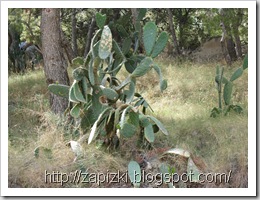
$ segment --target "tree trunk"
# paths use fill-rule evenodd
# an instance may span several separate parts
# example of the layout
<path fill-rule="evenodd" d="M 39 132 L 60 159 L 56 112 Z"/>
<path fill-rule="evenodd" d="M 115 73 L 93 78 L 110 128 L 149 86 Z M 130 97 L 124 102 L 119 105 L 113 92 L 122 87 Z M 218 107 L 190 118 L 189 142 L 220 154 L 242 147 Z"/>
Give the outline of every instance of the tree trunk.
<path fill-rule="evenodd" d="M 84 53 L 84 57 L 86 57 L 90 49 L 91 40 L 93 35 L 95 23 L 95 17 L 93 17 L 89 26 L 87 35 L 85 49 Z"/>
<path fill-rule="evenodd" d="M 239 26 L 241 25 L 243 18 L 243 10 L 240 8 L 236 9 L 238 10 L 233 10 L 235 11 L 234 13 L 236 17 L 234 20 L 233 24 L 232 25 L 233 32 L 236 46 L 236 49 L 237 57 L 242 58 L 242 54 L 241 41 L 239 35 Z"/>
<path fill-rule="evenodd" d="M 138 12 L 137 8 L 131 8 L 132 18 L 132 22 L 135 28 L 135 30 L 139 32 L 139 49 L 140 53 L 143 53 L 145 48 L 144 47 L 143 41 L 142 38 L 142 34 L 143 36 L 141 25 L 139 21 L 136 20 L 138 20 L 139 10 Z"/>
<path fill-rule="evenodd" d="M 72 10 L 72 47 L 75 57 L 78 55 L 78 49 L 77 40 L 76 29 L 77 31 L 76 26 L 77 22 L 76 15 L 76 8 L 75 8 L 73 9 Z"/>
<path fill-rule="evenodd" d="M 177 55 L 180 55 L 180 52 L 177 39 L 176 36 L 175 27 L 174 29 L 172 18 L 172 13 L 170 9 L 168 7 L 167 11 L 168 11 L 169 24 L 172 37 L 173 41 L 174 47 L 177 53 Z"/>
<path fill-rule="evenodd" d="M 65 34 L 61 29 L 61 44 L 64 51 L 70 64 L 72 63 L 72 59 L 76 57 L 73 50 L 71 45 L 67 38 L 66 38 Z"/>
<path fill-rule="evenodd" d="M 242 51 L 241 42 L 238 32 L 234 32 L 235 42 L 236 46 L 236 50 L 237 56 L 238 58 L 242 58 Z"/>
<path fill-rule="evenodd" d="M 56 83 L 67 85 L 69 85 L 69 79 L 67 71 L 67 63 L 64 57 L 62 49 L 61 40 L 60 17 L 60 9 L 48 8 L 42 9 L 41 26 L 41 32 L 43 61 L 44 61 L 44 70 L 47 84 Z M 60 114 L 64 112 L 68 105 L 68 100 L 50 93 L 50 97 L 49 101 L 50 101 L 51 110 L 55 113 L 60 113 Z"/>
<path fill-rule="evenodd" d="M 231 61 L 233 61 L 237 60 L 236 50 L 235 49 L 235 45 L 232 38 L 230 24 L 225 24 L 226 21 L 229 16 L 225 13 L 228 12 L 224 9 L 221 9 L 220 12 L 221 18 L 222 16 L 221 22 L 221 26 L 223 35 L 224 43 L 226 47 L 228 53 Z"/>

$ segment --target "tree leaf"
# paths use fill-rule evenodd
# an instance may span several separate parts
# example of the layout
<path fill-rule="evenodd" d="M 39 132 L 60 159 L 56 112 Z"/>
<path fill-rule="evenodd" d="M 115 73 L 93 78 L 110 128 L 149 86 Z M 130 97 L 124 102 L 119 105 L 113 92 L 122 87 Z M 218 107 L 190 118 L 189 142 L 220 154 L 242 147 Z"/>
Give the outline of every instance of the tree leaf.
<path fill-rule="evenodd" d="M 112 45 L 112 34 L 110 28 L 108 26 L 104 26 L 104 28 L 101 35 L 101 38 L 99 46 L 99 57 L 102 59 L 106 59 L 109 55 L 111 53 Z"/>
<path fill-rule="evenodd" d="M 141 177 L 141 170 L 139 164 L 135 161 L 130 161 L 128 165 L 128 174 L 131 181 L 135 188 L 136 187 L 140 187 Z"/>
<path fill-rule="evenodd" d="M 146 53 L 147 56 L 150 56 L 156 40 L 157 32 L 157 27 L 154 22 L 147 22 L 144 27 L 143 30 L 143 40 Z"/>

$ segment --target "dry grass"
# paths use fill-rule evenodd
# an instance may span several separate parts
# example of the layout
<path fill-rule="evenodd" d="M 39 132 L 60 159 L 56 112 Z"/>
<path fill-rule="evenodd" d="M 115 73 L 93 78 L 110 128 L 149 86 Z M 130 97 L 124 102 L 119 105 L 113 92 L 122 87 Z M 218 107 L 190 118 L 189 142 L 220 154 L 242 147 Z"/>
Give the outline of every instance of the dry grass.
<path fill-rule="evenodd" d="M 214 81 L 215 67 L 218 63 L 199 65 L 187 62 L 177 64 L 172 60 L 156 60 L 161 67 L 164 76 L 168 81 L 168 87 L 166 91 L 160 93 L 157 74 L 151 70 L 148 75 L 139 79 L 137 83 L 137 89 L 148 101 L 154 110 L 153 114 L 164 123 L 170 134 L 167 138 L 161 133 L 156 134 L 154 148 L 164 148 L 180 147 L 189 151 L 199 160 L 203 160 L 206 166 L 204 172 L 228 172 L 232 169 L 232 178 L 230 184 L 207 184 L 202 187 L 247 187 L 247 138 L 248 134 L 247 113 L 247 93 L 248 89 L 247 70 L 240 79 L 235 81 L 233 103 L 241 105 L 245 111 L 240 115 L 234 114 L 214 119 L 209 117 L 211 109 L 218 106 L 217 93 Z M 51 113 L 48 104 L 48 94 L 43 72 L 39 70 L 23 75 L 11 75 L 8 80 L 9 92 L 9 142 L 9 187 L 131 187 L 131 184 L 100 185 L 87 183 L 73 183 L 55 184 L 45 183 L 44 176 L 46 169 L 48 172 L 57 171 L 73 175 L 77 170 L 92 172 L 122 171 L 126 171 L 129 160 L 133 159 L 134 147 L 130 141 L 126 141 L 120 152 L 109 152 L 100 148 L 97 144 L 83 145 L 85 155 L 73 163 L 75 156 L 65 144 L 73 138 L 63 126 L 63 120 Z M 236 68 L 241 65 L 241 61 L 232 67 L 225 70 L 225 76 L 229 77 Z M 183 160 L 172 160 L 168 161 L 179 167 L 183 166 Z M 37 159 L 34 154 L 37 147 L 41 147 Z M 121 77 L 127 73 L 122 72 Z"/>

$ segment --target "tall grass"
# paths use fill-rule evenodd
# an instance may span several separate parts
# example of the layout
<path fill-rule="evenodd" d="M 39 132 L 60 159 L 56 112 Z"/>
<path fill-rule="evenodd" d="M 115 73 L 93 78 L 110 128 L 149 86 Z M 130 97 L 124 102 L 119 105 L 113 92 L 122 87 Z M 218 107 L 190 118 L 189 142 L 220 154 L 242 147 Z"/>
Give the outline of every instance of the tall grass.
<path fill-rule="evenodd" d="M 247 140 L 248 136 L 247 109 L 247 100 L 248 82 L 247 71 L 235 82 L 233 96 L 233 103 L 241 105 L 245 109 L 243 113 L 239 115 L 231 113 L 227 116 L 214 119 L 209 117 L 211 109 L 218 106 L 217 92 L 214 81 L 216 63 L 200 65 L 187 62 L 177 64 L 172 60 L 162 60 L 158 59 L 157 63 L 161 66 L 164 76 L 168 81 L 168 89 L 161 93 L 159 87 L 157 74 L 152 71 L 146 76 L 137 81 L 138 91 L 147 99 L 154 111 L 153 115 L 157 117 L 163 122 L 170 133 L 168 137 L 160 133 L 156 134 L 154 148 L 166 148 L 180 147 L 190 151 L 193 155 L 202 160 L 206 165 L 205 172 L 227 172 L 232 169 L 233 180 L 225 185 L 205 185 L 205 187 L 247 187 Z M 8 84 L 9 146 L 9 187 L 130 187 L 131 185 L 124 185 L 120 184 L 99 186 L 94 184 L 77 184 L 67 183 L 63 185 L 44 183 L 44 170 L 53 171 L 57 170 L 69 173 L 79 170 L 88 170 L 92 172 L 102 172 L 119 170 L 126 170 L 128 161 L 132 158 L 131 152 L 127 153 L 127 151 L 110 153 L 106 152 L 94 145 L 84 145 L 85 157 L 74 163 L 74 155 L 66 145 L 71 138 L 66 136 L 66 131 L 63 126 L 64 122 L 59 117 L 52 114 L 49 108 L 47 85 L 42 70 L 37 70 L 23 75 L 11 75 L 8 80 Z M 51 150 L 51 156 L 40 150 L 39 158 L 35 157 L 34 152 L 36 147 L 43 147 Z M 225 69 L 225 76 L 230 77 L 234 70 L 243 63 L 239 62 L 232 67 Z M 122 76 L 126 74 L 123 71 Z"/>

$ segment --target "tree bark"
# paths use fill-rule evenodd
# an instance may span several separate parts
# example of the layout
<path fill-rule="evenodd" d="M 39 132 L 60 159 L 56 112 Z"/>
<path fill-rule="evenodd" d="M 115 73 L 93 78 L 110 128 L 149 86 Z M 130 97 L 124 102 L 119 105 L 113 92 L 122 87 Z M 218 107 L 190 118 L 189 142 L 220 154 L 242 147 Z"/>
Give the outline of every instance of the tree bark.
<path fill-rule="evenodd" d="M 229 17 L 226 12 L 228 12 L 224 9 L 222 9 L 220 10 L 221 20 L 221 24 L 222 32 L 224 37 L 221 37 L 224 39 L 224 43 L 226 47 L 228 53 L 231 61 L 233 61 L 237 60 L 236 50 L 235 49 L 235 45 L 232 38 L 230 24 L 224 23 L 226 22 L 228 17 Z"/>
<path fill-rule="evenodd" d="M 132 18 L 132 22 L 135 28 L 135 30 L 139 32 L 139 52 L 142 53 L 143 53 L 145 48 L 144 47 L 143 41 L 142 39 L 142 35 L 143 35 L 141 26 L 139 21 L 136 20 L 138 20 L 139 10 L 138 12 L 137 8 L 131 8 Z"/>
<path fill-rule="evenodd" d="M 67 85 L 69 85 L 69 79 L 67 71 L 67 63 L 65 59 L 63 54 L 61 40 L 60 17 L 60 9 L 48 8 L 42 9 L 41 26 L 41 32 L 43 61 L 44 61 L 44 70 L 47 84 L 56 83 Z M 51 110 L 55 113 L 60 113 L 60 114 L 64 112 L 68 105 L 68 100 L 50 93 L 50 97 L 49 101 L 50 101 Z"/>
<path fill-rule="evenodd" d="M 65 53 L 70 64 L 72 63 L 72 59 L 76 57 L 73 50 L 71 45 L 67 38 L 66 38 L 65 34 L 61 29 L 61 41 L 62 47 Z"/>
<path fill-rule="evenodd" d="M 84 57 L 86 57 L 90 49 L 91 40 L 93 35 L 95 23 L 95 17 L 93 17 L 89 26 L 87 35 L 85 49 L 84 53 Z"/>
<path fill-rule="evenodd" d="M 241 42 L 239 34 L 239 26 L 241 25 L 243 17 L 243 10 L 240 8 L 236 9 L 238 10 L 233 10 L 235 11 L 234 13 L 236 17 L 234 20 L 234 21 L 232 25 L 233 32 L 236 46 L 236 49 L 237 57 L 242 58 L 242 51 Z"/>
<path fill-rule="evenodd" d="M 77 22 L 76 15 L 77 11 L 76 13 L 76 8 L 75 8 L 73 9 L 72 10 L 72 47 L 75 57 L 78 55 L 78 50 L 77 39 L 76 26 Z"/>
<path fill-rule="evenodd" d="M 180 55 L 180 52 L 177 39 L 175 29 L 173 25 L 172 17 L 172 13 L 170 9 L 168 7 L 167 11 L 168 11 L 169 24 L 172 37 L 175 50 L 176 50 L 177 55 Z"/>

